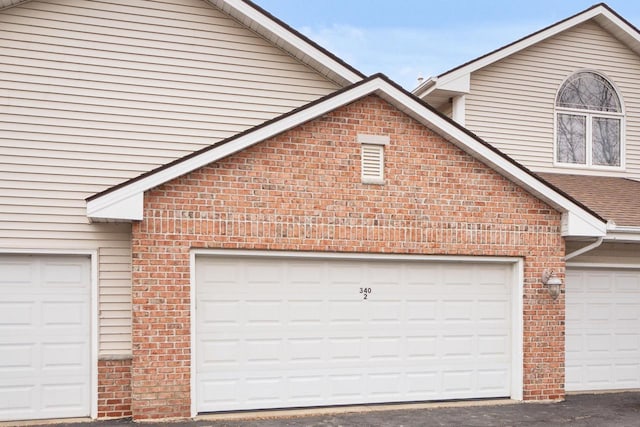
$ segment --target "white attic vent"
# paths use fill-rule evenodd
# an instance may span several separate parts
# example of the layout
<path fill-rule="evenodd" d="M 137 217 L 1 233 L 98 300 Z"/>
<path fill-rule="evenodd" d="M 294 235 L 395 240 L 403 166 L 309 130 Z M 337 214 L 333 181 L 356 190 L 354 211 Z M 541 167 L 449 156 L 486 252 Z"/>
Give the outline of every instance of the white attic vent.
<path fill-rule="evenodd" d="M 389 136 L 379 135 L 370 135 L 358 134 L 358 142 L 362 144 L 361 149 L 361 177 L 363 183 L 370 184 L 384 184 L 384 146 L 389 144 Z"/>

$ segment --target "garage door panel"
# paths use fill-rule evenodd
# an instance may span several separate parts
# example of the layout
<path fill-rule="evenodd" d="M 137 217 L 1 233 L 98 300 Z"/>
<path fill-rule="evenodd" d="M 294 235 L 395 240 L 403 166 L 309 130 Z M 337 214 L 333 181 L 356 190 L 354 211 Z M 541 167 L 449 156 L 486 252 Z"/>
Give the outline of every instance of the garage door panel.
<path fill-rule="evenodd" d="M 615 341 L 615 349 L 617 353 L 624 355 L 628 354 L 640 356 L 640 333 L 635 331 L 631 331 L 627 333 L 622 333 L 616 334 Z"/>
<path fill-rule="evenodd" d="M 497 368 L 495 369 L 487 369 L 478 371 L 478 381 L 477 388 L 483 392 L 487 393 L 498 392 L 502 391 L 503 387 L 504 378 L 510 374 L 503 368 Z"/>
<path fill-rule="evenodd" d="M 614 366 L 616 382 L 626 385 L 629 388 L 634 388 L 637 383 L 637 379 L 640 375 L 640 368 L 636 362 L 638 358 L 631 360 L 627 363 L 619 363 Z"/>
<path fill-rule="evenodd" d="M 86 270 L 89 266 L 84 262 L 59 261 L 43 261 L 41 266 L 40 275 L 41 273 L 40 285 L 45 289 L 54 289 L 58 292 L 65 288 L 81 288 L 86 289 Z"/>
<path fill-rule="evenodd" d="M 444 263 L 383 262 L 328 260 L 277 259 L 247 257 L 199 257 L 196 264 L 197 322 L 196 332 L 197 348 L 196 358 L 197 408 L 198 412 L 420 400 L 510 396 L 511 376 L 511 326 L 510 287 L 511 267 L 507 265 L 456 265 Z M 442 280 L 446 274 L 451 286 L 444 286 Z M 226 266 L 221 272 L 216 267 L 220 265 Z"/>
<path fill-rule="evenodd" d="M 82 403 L 84 396 L 89 392 L 89 388 L 84 378 L 77 378 L 75 382 L 70 379 L 63 383 L 59 380 L 51 383 L 46 383 L 42 385 L 42 408 L 53 414 L 65 414 L 69 412 L 80 412 L 84 409 Z"/>
<path fill-rule="evenodd" d="M 478 335 L 478 344 L 477 357 L 499 357 L 509 353 L 510 347 L 510 340 L 508 334 L 500 335 Z"/>
<path fill-rule="evenodd" d="M 621 303 L 616 305 L 615 309 L 616 320 L 620 322 L 629 322 L 628 326 L 623 323 L 623 326 L 634 328 L 639 324 L 640 318 L 640 303 Z M 637 299 L 640 300 L 640 295 Z"/>
<path fill-rule="evenodd" d="M 327 305 L 328 310 L 327 314 L 328 318 L 328 323 L 338 329 L 350 325 L 360 325 L 363 319 L 366 315 L 366 307 L 358 300 L 338 300 L 330 299 Z"/>
<path fill-rule="evenodd" d="M 46 302 L 42 303 L 41 307 L 42 313 L 42 326 L 45 328 L 74 328 L 72 327 L 86 328 L 88 320 L 87 317 L 88 307 L 86 307 L 86 300 L 80 300 L 72 301 L 65 299 L 55 301 L 53 297 Z"/>
<path fill-rule="evenodd" d="M 90 261 L 88 257 L 68 256 L 21 256 L 5 255 L 0 257 L 0 359 L 0 420 L 11 420 L 90 416 L 90 270 Z"/>
<path fill-rule="evenodd" d="M 570 269 L 567 273 L 567 296 L 566 367 L 566 387 L 568 391 L 579 391 L 636 388 L 640 388 L 640 294 L 638 286 L 640 282 L 640 270 L 592 269 Z"/>
<path fill-rule="evenodd" d="M 8 381 L 11 377 L 17 377 L 22 378 L 30 372 L 33 376 L 37 350 L 31 342 L 19 343 L 12 342 L 10 343 L 0 343 L 0 374 L 4 381 Z"/>
<path fill-rule="evenodd" d="M 61 371 L 67 375 L 83 375 L 86 371 L 88 367 L 88 355 L 85 342 L 79 341 L 74 342 L 67 339 L 62 339 L 54 342 L 43 343 L 41 347 L 41 355 L 42 371 L 44 374 L 61 375 Z"/>
<path fill-rule="evenodd" d="M 320 325 L 324 316 L 324 308 L 323 301 L 319 299 L 315 300 L 294 300 L 289 301 L 287 305 L 288 313 L 288 321 L 291 326 L 304 326 L 304 327 L 316 325 Z"/>
<path fill-rule="evenodd" d="M 14 257 L 2 257 L 6 259 L 0 259 L 0 288 L 10 289 L 12 290 L 17 287 L 22 288 L 28 288 L 35 287 L 35 283 L 33 276 L 32 264 L 30 261 L 22 260 L 18 260 Z"/>
<path fill-rule="evenodd" d="M 424 323 L 435 322 L 437 318 L 437 311 L 438 301 L 433 299 L 425 300 L 414 299 L 416 300 L 407 301 L 405 305 L 405 315 L 408 323 L 417 327 Z"/>
<path fill-rule="evenodd" d="M 12 418 L 12 413 L 18 412 L 28 414 L 33 413 L 30 408 L 34 407 L 35 399 L 35 393 L 36 389 L 35 384 L 19 384 L 17 385 L 7 384 L 0 387 L 0 419 L 7 420 Z"/>
<path fill-rule="evenodd" d="M 13 328 L 31 328 L 35 323 L 35 303 L 31 302 L 25 301 L 20 297 L 3 296 L 4 301 L 0 302 L 0 331 L 9 329 L 16 330 Z"/>
<path fill-rule="evenodd" d="M 640 293 L 640 278 L 635 274 L 625 274 L 623 273 L 618 275 L 615 282 L 617 292 L 618 291 L 636 293 Z"/>

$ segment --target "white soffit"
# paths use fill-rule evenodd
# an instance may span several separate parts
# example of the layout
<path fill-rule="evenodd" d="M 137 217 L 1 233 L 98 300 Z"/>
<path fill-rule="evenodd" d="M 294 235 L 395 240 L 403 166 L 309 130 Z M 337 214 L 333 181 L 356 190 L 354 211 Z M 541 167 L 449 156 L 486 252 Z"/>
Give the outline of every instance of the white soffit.
<path fill-rule="evenodd" d="M 462 79 L 470 79 L 471 73 L 494 63 L 582 23 L 592 19 L 635 52 L 640 55 L 640 35 L 635 27 L 631 25 L 612 10 L 603 4 L 599 4 L 584 11 L 523 38 L 515 42 L 469 62 L 435 77 L 429 78 L 413 90 L 414 94 L 422 98 L 426 98 L 432 93 L 442 90 L 448 91 L 460 85 L 456 82 Z"/>
<path fill-rule="evenodd" d="M 606 231 L 606 224 L 588 211 L 547 185 L 514 162 L 479 140 L 443 116 L 436 113 L 383 76 L 375 75 L 351 87 L 258 127 L 172 164 L 165 166 L 113 189 L 89 198 L 87 205 L 88 217 L 98 220 L 139 220 L 142 214 L 143 193 L 150 189 L 300 125 L 373 93 L 420 122 L 507 178 L 513 181 L 561 212 L 568 213 L 563 229 L 563 235 L 602 237 Z"/>

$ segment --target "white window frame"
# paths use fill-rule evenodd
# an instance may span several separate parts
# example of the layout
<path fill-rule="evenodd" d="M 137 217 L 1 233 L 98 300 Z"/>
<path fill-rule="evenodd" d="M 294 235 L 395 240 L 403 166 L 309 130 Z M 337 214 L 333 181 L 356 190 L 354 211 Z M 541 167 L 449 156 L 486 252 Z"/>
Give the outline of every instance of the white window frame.
<path fill-rule="evenodd" d="M 605 75 L 599 72 L 588 69 L 584 69 L 575 71 L 565 78 L 557 90 L 554 100 L 554 133 L 553 156 L 553 165 L 557 167 L 584 170 L 613 171 L 624 171 L 626 167 L 626 145 L 625 132 L 626 128 L 625 109 L 623 99 L 617 86 Z M 620 104 L 621 112 L 609 112 L 561 107 L 557 107 L 557 102 L 560 91 L 568 80 L 575 75 L 581 73 L 590 73 L 595 74 L 603 78 L 612 86 L 616 93 Z M 565 114 L 581 116 L 585 117 L 586 126 L 585 131 L 585 164 L 560 162 L 558 158 L 558 120 L 559 114 Z M 592 124 L 594 118 L 611 118 L 620 120 L 620 165 L 616 166 L 602 165 L 593 164 L 593 141 Z"/>

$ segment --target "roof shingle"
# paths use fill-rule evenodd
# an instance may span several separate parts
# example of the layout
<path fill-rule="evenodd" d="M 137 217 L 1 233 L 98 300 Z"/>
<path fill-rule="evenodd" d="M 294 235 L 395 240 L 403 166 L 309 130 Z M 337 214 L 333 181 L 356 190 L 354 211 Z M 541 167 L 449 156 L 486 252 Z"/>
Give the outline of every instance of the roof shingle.
<path fill-rule="evenodd" d="M 607 220 L 613 221 L 616 225 L 625 226 L 640 226 L 640 181 L 622 178 L 594 176 L 544 173 L 537 173 L 540 177 L 582 203 Z"/>

